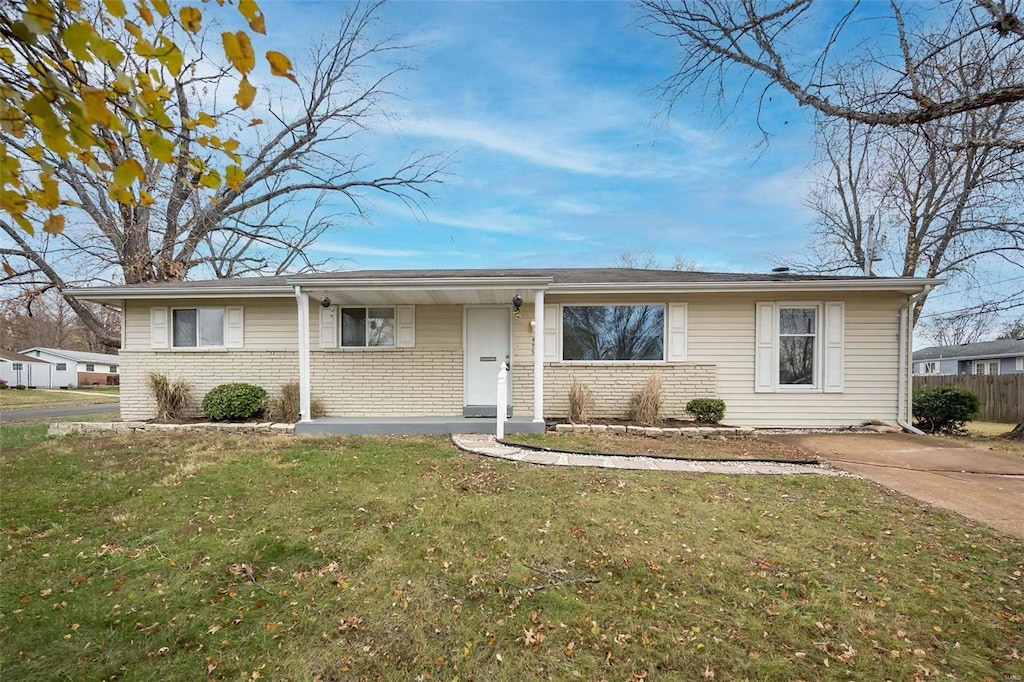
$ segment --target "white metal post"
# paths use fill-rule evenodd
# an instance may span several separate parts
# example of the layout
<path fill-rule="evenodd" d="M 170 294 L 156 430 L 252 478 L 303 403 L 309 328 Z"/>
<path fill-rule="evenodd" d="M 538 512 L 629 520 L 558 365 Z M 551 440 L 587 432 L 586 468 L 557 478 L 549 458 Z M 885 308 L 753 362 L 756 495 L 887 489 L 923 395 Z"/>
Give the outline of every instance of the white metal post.
<path fill-rule="evenodd" d="M 296 285 L 295 290 L 297 305 L 299 342 L 298 347 L 299 362 L 300 416 L 300 422 L 306 422 L 311 421 L 311 388 L 309 314 L 309 295 L 301 290 L 300 286 Z"/>
<path fill-rule="evenodd" d="M 539 290 L 535 292 L 534 303 L 534 398 L 533 422 L 544 422 L 543 395 L 543 375 L 545 350 L 544 346 L 545 336 L 544 303 L 544 290 Z"/>
<path fill-rule="evenodd" d="M 502 362 L 497 376 L 496 413 L 496 436 L 499 440 L 504 438 L 504 430 L 507 412 L 507 390 L 508 370 L 507 363 Z"/>

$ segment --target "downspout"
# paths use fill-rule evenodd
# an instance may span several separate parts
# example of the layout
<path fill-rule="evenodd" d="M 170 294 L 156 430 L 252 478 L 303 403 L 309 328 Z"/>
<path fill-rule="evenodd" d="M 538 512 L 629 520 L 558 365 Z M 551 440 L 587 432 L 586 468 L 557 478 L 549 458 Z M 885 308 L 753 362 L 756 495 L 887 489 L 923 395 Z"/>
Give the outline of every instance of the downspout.
<path fill-rule="evenodd" d="M 911 309 L 921 297 L 927 295 L 932 289 L 932 285 L 925 285 L 921 292 L 908 297 L 907 301 L 900 309 L 899 351 L 898 374 L 898 393 L 897 424 L 906 431 L 919 435 L 926 434 L 912 425 L 912 373 L 913 369 L 912 356 L 912 325 Z"/>

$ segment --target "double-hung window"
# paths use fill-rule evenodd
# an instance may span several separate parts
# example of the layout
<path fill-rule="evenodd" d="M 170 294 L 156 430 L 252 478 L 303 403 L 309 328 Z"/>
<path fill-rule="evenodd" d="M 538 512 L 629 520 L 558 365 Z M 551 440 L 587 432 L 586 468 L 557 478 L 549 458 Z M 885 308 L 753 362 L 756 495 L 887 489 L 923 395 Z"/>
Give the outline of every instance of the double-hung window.
<path fill-rule="evenodd" d="M 56 371 L 66 371 L 67 369 L 67 364 L 65 363 L 57 363 L 56 366 Z"/>
<path fill-rule="evenodd" d="M 172 310 L 172 344 L 174 348 L 217 348 L 224 347 L 224 329 L 225 313 L 224 308 L 183 308 Z"/>
<path fill-rule="evenodd" d="M 341 307 L 341 347 L 392 347 L 396 346 L 395 325 L 395 307 Z"/>
<path fill-rule="evenodd" d="M 638 305 L 562 305 L 562 361 L 665 361 L 665 306 L 660 304 Z"/>
<path fill-rule="evenodd" d="M 13 363 L 12 364 L 12 370 L 15 371 L 22 371 L 23 369 L 23 363 L 15 362 Z"/>
<path fill-rule="evenodd" d="M 787 386 L 808 387 L 815 386 L 820 362 L 818 355 L 818 325 L 819 311 L 818 307 L 779 307 L 778 374 L 778 386 L 783 387 Z"/>
<path fill-rule="evenodd" d="M 755 392 L 811 391 L 829 393 L 840 393 L 844 391 L 844 357 L 845 353 L 844 304 L 840 302 L 765 302 L 756 304 Z"/>
<path fill-rule="evenodd" d="M 95 370 L 95 364 L 91 363 L 86 363 L 85 367 L 85 371 L 88 372 L 94 372 Z"/>
<path fill-rule="evenodd" d="M 923 374 L 938 374 L 938 361 L 930 361 L 922 363 L 922 370 Z"/>

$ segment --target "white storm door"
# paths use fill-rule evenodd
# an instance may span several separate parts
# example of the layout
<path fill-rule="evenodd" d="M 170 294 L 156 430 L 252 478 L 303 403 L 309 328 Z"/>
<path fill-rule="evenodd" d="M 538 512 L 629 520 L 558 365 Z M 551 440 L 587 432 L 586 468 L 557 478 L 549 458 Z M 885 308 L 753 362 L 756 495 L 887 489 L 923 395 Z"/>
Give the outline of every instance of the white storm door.
<path fill-rule="evenodd" d="M 465 406 L 496 406 L 496 389 L 497 375 L 502 362 L 508 362 L 510 354 L 510 310 L 506 307 L 499 308 L 466 308 L 465 381 Z M 509 393 L 511 396 L 511 375 L 508 382 Z"/>

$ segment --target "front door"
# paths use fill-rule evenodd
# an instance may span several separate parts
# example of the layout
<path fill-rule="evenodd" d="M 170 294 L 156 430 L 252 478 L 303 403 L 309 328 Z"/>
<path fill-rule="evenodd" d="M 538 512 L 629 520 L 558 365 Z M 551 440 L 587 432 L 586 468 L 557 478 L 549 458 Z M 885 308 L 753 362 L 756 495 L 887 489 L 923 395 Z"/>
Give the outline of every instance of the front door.
<path fill-rule="evenodd" d="M 496 413 L 496 396 L 497 376 L 502 362 L 510 362 L 510 310 L 506 307 L 483 308 L 466 308 L 465 387 L 465 405 L 464 414 L 468 416 L 494 417 Z M 508 380 L 508 393 L 511 398 L 511 371 Z"/>

